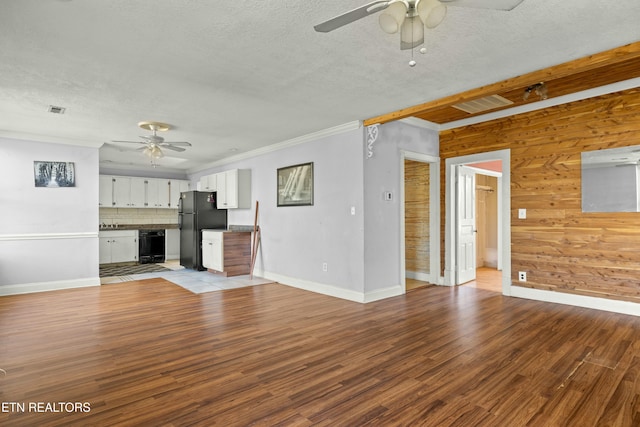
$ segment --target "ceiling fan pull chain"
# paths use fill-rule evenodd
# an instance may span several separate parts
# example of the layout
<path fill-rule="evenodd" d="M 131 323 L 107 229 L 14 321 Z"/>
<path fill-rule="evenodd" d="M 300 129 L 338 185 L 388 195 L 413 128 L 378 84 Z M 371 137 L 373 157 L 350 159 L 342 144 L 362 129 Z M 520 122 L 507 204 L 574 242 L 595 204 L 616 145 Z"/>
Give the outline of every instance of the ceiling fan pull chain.
<path fill-rule="evenodd" d="M 414 30 L 413 26 L 415 20 L 411 18 L 411 60 L 409 61 L 409 65 L 410 67 L 414 67 L 416 65 L 416 61 L 414 59 L 414 48 L 415 50 L 414 43 Z"/>

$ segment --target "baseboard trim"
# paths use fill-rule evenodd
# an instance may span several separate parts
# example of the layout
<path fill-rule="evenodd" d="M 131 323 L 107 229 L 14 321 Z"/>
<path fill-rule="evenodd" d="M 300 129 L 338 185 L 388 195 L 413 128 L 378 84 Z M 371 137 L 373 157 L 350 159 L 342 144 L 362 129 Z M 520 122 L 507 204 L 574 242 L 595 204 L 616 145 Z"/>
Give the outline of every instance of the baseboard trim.
<path fill-rule="evenodd" d="M 398 285 L 394 286 L 366 293 L 365 293 L 363 302 L 366 303 L 372 302 L 384 299 L 401 295 L 405 293 L 404 287 Z"/>
<path fill-rule="evenodd" d="M 316 293 L 360 303 L 367 303 L 390 297 L 397 296 L 403 294 L 403 289 L 399 286 L 392 287 L 367 293 L 359 292 L 342 288 L 332 285 L 325 284 L 287 276 L 275 273 L 263 271 L 258 271 L 254 275 L 267 279 L 272 280 L 284 285 Z"/>
<path fill-rule="evenodd" d="M 613 300 L 609 299 L 550 291 L 527 288 L 512 285 L 510 288 L 511 293 L 510 296 L 528 299 L 561 304 L 606 311 L 636 316 L 640 316 L 640 304 L 626 301 Z"/>
<path fill-rule="evenodd" d="M 428 273 L 411 271 L 407 270 L 405 272 L 405 277 L 411 279 L 433 283 L 433 281 L 430 274 Z"/>
<path fill-rule="evenodd" d="M 93 278 L 53 281 L 48 282 L 26 283 L 22 284 L 0 285 L 0 296 L 5 296 L 40 292 L 87 287 L 100 286 L 100 277 L 93 277 Z"/>

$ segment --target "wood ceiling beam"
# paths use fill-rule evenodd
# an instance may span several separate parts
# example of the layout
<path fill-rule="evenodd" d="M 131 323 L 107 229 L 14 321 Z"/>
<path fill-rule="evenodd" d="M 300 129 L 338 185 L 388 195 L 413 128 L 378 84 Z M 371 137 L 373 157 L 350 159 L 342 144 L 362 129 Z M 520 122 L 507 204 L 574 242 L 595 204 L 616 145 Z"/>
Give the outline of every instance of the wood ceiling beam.
<path fill-rule="evenodd" d="M 554 66 L 539 70 L 467 91 L 435 100 L 364 120 L 364 126 L 376 124 L 381 124 L 421 114 L 433 109 L 441 108 L 487 96 L 527 87 L 538 82 L 559 78 L 582 72 L 593 70 L 609 65 L 620 63 L 628 60 L 640 57 L 640 42 L 633 43 Z"/>

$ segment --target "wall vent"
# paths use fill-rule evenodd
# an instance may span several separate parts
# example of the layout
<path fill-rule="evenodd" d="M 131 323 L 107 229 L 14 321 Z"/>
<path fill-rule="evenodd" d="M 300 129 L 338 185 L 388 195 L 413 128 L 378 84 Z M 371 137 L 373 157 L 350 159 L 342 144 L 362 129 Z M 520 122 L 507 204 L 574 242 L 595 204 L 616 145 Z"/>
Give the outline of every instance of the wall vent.
<path fill-rule="evenodd" d="M 464 111 L 470 114 L 474 114 L 510 105 L 514 103 L 514 102 L 507 99 L 498 95 L 492 95 L 486 97 L 466 102 L 453 105 L 452 106 L 457 109 Z"/>
<path fill-rule="evenodd" d="M 50 105 L 48 109 L 48 112 L 56 114 L 64 114 L 64 113 L 66 109 L 63 107 L 58 106 Z"/>

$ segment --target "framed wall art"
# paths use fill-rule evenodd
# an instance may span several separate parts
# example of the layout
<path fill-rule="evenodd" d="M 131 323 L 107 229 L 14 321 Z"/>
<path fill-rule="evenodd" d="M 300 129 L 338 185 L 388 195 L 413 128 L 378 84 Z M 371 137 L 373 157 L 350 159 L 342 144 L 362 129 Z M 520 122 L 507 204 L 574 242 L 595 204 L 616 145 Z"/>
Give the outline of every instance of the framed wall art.
<path fill-rule="evenodd" d="M 308 206 L 313 205 L 314 195 L 314 183 L 313 162 L 285 167 L 277 169 L 277 206 Z"/>
<path fill-rule="evenodd" d="M 34 161 L 34 178 L 36 187 L 58 188 L 61 187 L 75 187 L 75 167 L 73 162 Z"/>

